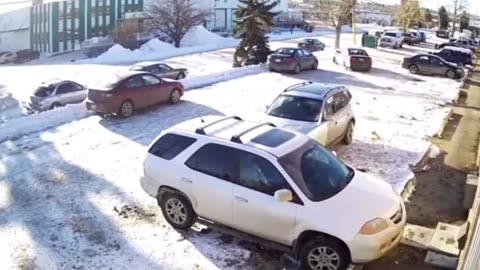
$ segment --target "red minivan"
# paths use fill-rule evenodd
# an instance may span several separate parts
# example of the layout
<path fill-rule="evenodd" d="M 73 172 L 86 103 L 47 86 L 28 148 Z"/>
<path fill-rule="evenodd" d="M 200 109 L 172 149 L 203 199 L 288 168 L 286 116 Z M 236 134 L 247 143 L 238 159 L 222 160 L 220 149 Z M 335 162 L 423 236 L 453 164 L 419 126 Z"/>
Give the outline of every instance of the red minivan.
<path fill-rule="evenodd" d="M 179 82 L 174 80 L 162 79 L 157 76 L 147 72 L 128 71 L 128 72 L 116 74 L 112 79 L 101 82 L 88 89 L 88 98 L 86 104 L 88 110 L 92 110 L 99 113 L 112 114 L 117 114 L 122 117 L 126 118 L 132 115 L 135 109 L 145 108 L 163 102 L 170 102 L 174 104 L 178 103 L 184 92 L 184 86 Z"/>

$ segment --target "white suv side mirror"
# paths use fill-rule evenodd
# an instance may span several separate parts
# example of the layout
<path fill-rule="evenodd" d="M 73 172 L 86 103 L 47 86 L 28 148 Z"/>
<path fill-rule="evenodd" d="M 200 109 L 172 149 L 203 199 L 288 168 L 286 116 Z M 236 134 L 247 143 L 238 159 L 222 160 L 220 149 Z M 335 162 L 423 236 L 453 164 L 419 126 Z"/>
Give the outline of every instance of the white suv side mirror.
<path fill-rule="evenodd" d="M 274 194 L 274 196 L 277 201 L 284 202 L 288 202 L 293 200 L 293 196 L 291 191 L 287 189 L 280 189 L 282 190 L 277 190 Z"/>

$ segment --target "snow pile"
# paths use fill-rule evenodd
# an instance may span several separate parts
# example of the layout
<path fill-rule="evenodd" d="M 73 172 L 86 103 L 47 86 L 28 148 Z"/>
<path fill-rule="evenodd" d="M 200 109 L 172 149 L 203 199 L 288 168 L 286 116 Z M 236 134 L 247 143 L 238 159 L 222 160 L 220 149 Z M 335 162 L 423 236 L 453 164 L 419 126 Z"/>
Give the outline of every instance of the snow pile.
<path fill-rule="evenodd" d="M 162 41 L 158 39 L 153 39 L 149 41 L 141 46 L 139 50 L 145 52 L 152 52 L 159 51 L 168 50 L 175 49 L 173 48 L 175 47 L 170 44 Z"/>
<path fill-rule="evenodd" d="M 26 117 L 15 118 L 9 121 L 6 121 L 0 125 L 0 142 L 13 139 L 50 128 L 59 126 L 72 121 L 81 119 L 88 115 L 85 103 L 69 105 L 68 106 L 36 114 Z"/>
<path fill-rule="evenodd" d="M 218 83 L 235 79 L 250 75 L 261 73 L 266 71 L 265 65 L 258 65 L 254 66 L 249 66 L 238 68 L 232 69 L 226 72 L 220 72 L 203 76 L 189 78 L 182 80 L 183 86 L 184 84 L 185 89 L 191 89 L 200 88 Z"/>
<path fill-rule="evenodd" d="M 211 32 L 206 29 L 202 26 L 196 26 L 189 30 L 183 38 L 181 42 L 181 46 L 183 47 L 198 46 L 202 46 L 206 44 L 216 44 L 220 46 L 235 46 L 238 41 L 233 38 L 226 38 Z"/>

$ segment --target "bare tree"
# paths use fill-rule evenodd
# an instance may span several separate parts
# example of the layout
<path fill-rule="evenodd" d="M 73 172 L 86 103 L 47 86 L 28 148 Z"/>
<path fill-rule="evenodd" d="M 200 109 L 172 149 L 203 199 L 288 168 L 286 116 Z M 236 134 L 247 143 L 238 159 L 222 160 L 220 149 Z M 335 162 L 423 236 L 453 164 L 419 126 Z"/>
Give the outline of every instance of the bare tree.
<path fill-rule="evenodd" d="M 315 17 L 320 20 L 325 20 L 332 24 L 335 29 L 336 33 L 335 44 L 335 48 L 340 48 L 340 38 L 342 30 L 342 26 L 350 22 L 351 15 L 353 11 L 356 4 L 357 0 L 309 0 L 305 1 L 311 6 L 309 17 Z"/>
<path fill-rule="evenodd" d="M 195 26 L 200 25 L 210 16 L 210 11 L 208 10 L 197 7 L 191 0 L 153 0 L 146 10 L 147 16 L 151 17 L 150 29 L 154 30 L 158 30 L 169 36 L 174 42 L 175 47 L 180 47 L 180 42 L 187 32 Z"/>
<path fill-rule="evenodd" d="M 464 10 L 469 11 L 467 10 L 466 10 L 469 4 L 467 0 L 452 0 L 453 8 L 453 22 L 452 33 L 452 37 L 454 36 L 455 28 L 456 28 L 457 14 L 462 13 Z M 475 0 L 477 1 L 479 0 Z"/>

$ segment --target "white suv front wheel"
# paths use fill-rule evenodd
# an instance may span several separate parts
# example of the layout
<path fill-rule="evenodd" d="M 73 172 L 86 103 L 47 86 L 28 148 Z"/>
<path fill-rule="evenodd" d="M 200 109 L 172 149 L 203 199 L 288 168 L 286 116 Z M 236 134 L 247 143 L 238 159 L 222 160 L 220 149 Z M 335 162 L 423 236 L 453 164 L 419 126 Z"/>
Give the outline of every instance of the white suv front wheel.
<path fill-rule="evenodd" d="M 350 263 L 350 256 L 348 252 L 341 242 L 335 239 L 330 237 L 319 236 L 306 243 L 301 252 L 300 257 L 303 269 L 310 270 L 346 270 Z"/>
<path fill-rule="evenodd" d="M 189 201 L 184 197 L 178 194 L 170 193 L 164 193 L 161 197 L 159 204 L 162 210 L 163 215 L 167 222 L 173 227 L 177 229 L 184 230 L 189 228 L 195 223 L 197 216 L 194 211 Z"/>

